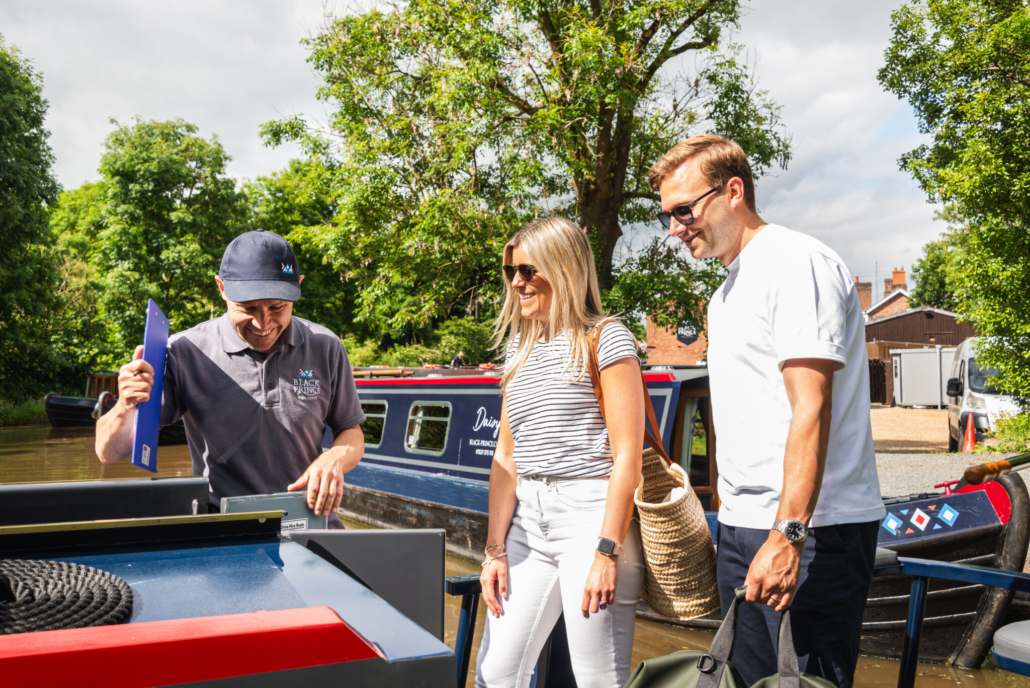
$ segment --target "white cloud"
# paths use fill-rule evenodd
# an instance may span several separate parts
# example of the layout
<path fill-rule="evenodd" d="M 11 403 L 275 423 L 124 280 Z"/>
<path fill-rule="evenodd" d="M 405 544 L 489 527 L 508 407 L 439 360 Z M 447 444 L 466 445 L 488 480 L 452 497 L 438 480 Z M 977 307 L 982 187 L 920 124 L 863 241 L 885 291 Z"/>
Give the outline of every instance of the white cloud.
<path fill-rule="evenodd" d="M 135 116 L 150 119 L 181 117 L 197 125 L 206 138 L 216 133 L 233 159 L 229 171 L 237 177 L 252 177 L 282 168 L 290 157 L 298 155 L 296 147 L 263 148 L 257 130 L 262 123 L 285 114 L 304 113 L 322 116 L 322 106 L 314 99 L 318 81 L 305 61 L 308 53 L 298 42 L 319 26 L 324 12 L 321 0 L 228 2 L 224 0 L 178 0 L 173 3 L 146 3 L 112 0 L 81 2 L 33 0 L 0 3 L 0 25 L 7 43 L 17 45 L 44 76 L 44 94 L 51 104 L 47 121 L 55 154 L 57 177 L 67 189 L 96 178 L 104 139 L 112 130 L 111 117 L 125 123 Z"/>
<path fill-rule="evenodd" d="M 737 39 L 758 55 L 757 73 L 762 84 L 783 107 L 782 118 L 793 136 L 794 157 L 787 170 L 760 180 L 757 186 L 758 203 L 764 218 L 816 236 L 840 254 L 851 270 L 864 281 L 872 281 L 878 266 L 880 282 L 874 284 L 874 293 L 882 288 L 882 279 L 894 267 L 910 268 L 925 243 L 936 238 L 944 229 L 943 223 L 934 220 L 935 207 L 926 203 L 925 196 L 908 174 L 898 169 L 897 159 L 924 141 L 909 106 L 881 88 L 876 77 L 891 37 L 889 13 L 903 3 L 893 0 L 796 0 L 789 3 L 765 1 L 751 3 L 752 10 L 744 19 Z"/>

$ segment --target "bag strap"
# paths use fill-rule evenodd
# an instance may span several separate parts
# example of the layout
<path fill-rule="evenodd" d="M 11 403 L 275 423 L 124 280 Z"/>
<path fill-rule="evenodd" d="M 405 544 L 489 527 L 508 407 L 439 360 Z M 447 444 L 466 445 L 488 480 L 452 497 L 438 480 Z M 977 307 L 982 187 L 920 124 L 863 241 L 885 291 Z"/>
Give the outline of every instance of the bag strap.
<path fill-rule="evenodd" d="M 600 378 L 598 350 L 601 332 L 604 326 L 615 321 L 607 320 L 598 324 L 594 329 L 588 369 L 602 418 L 607 426 L 607 420 Z M 644 401 L 647 419 L 655 433 L 659 432 L 659 425 L 642 371 L 641 372 L 641 382 L 644 394 Z M 645 442 L 652 448 L 669 464 L 673 463 L 666 452 L 660 440 L 650 431 L 645 423 Z"/>
<path fill-rule="evenodd" d="M 794 647 L 791 627 L 789 609 L 782 613 L 779 628 L 778 653 L 778 671 L 780 688 L 800 688 L 800 673 L 797 655 Z"/>
<path fill-rule="evenodd" d="M 697 667 L 700 673 L 696 688 L 719 688 L 724 670 L 731 655 L 735 638 L 735 631 L 738 607 L 744 600 L 746 592 L 746 587 L 736 588 L 734 598 L 707 653 L 701 655 L 698 660 Z M 796 684 L 793 688 L 799 688 Z"/>

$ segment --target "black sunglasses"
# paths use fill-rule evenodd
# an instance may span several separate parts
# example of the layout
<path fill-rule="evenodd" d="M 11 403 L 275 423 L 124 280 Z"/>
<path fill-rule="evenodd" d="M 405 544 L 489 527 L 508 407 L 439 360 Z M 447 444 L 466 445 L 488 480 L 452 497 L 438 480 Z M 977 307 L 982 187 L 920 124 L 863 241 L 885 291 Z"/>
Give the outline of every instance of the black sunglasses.
<path fill-rule="evenodd" d="M 534 278 L 538 271 L 534 265 L 526 264 L 510 265 L 512 264 L 505 264 L 502 267 L 505 278 L 509 283 L 513 282 L 516 272 L 517 272 L 525 282 L 531 282 Z"/>
<path fill-rule="evenodd" d="M 671 219 L 674 217 L 680 223 L 684 225 L 691 225 L 694 219 L 692 207 L 705 198 L 721 189 L 722 185 L 711 189 L 693 201 L 675 207 L 670 211 L 664 211 L 659 213 L 657 217 L 663 226 L 667 229 L 671 227 Z"/>

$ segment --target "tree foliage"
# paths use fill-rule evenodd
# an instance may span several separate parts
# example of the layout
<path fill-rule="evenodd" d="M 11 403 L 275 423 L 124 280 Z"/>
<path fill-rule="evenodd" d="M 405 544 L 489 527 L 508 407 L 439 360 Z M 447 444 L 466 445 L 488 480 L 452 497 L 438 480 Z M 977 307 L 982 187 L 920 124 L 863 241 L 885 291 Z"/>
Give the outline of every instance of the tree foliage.
<path fill-rule="evenodd" d="M 244 188 L 251 211 L 250 226 L 275 232 L 287 238 L 294 249 L 303 278 L 302 299 L 294 305 L 294 313 L 329 328 L 342 337 L 352 335 L 364 338 L 371 334 L 353 319 L 357 298 L 357 285 L 354 280 L 347 279 L 345 271 L 337 269 L 309 230 L 330 223 L 336 212 L 330 176 L 322 165 L 312 160 L 292 160 L 285 170 L 255 180 Z"/>
<path fill-rule="evenodd" d="M 647 169 L 672 143 L 705 130 L 728 135 L 743 144 L 759 174 L 775 163 L 786 164 L 790 145 L 779 126 L 777 106 L 755 84 L 736 47 L 723 44 L 723 33 L 738 24 L 740 0 L 674 0 L 537 2 L 528 0 L 412 0 L 404 4 L 332 19 L 308 42 L 311 63 L 324 79 L 318 97 L 333 106 L 325 130 L 294 117 L 270 123 L 263 129 L 269 144 L 300 139 L 310 154 L 333 172 L 337 206 L 333 222 L 312 229 L 309 236 L 360 284 L 359 317 L 393 335 L 443 317 L 495 308 L 500 282 L 497 272 L 501 245 L 524 222 L 542 214 L 561 214 L 574 219 L 591 233 L 603 288 L 615 284 L 613 253 L 626 225 L 653 220 L 658 198 L 647 186 Z M 673 310 L 689 310 L 689 304 L 672 304 Z M 692 71 L 679 71 L 692 58 Z"/>
<path fill-rule="evenodd" d="M 225 170 L 230 158 L 215 136 L 208 141 L 197 135 L 197 127 L 178 118 L 170 121 L 140 121 L 120 126 L 107 138 L 100 168 L 104 191 L 97 236 L 89 257 L 100 285 L 99 308 L 110 329 L 115 360 L 121 360 L 143 339 L 147 298 L 153 298 L 169 317 L 171 332 L 186 329 L 225 310 L 212 277 L 218 273 L 221 256 L 231 239 L 246 228 L 247 215 L 243 197 Z"/>
<path fill-rule="evenodd" d="M 45 387 L 62 387 L 74 373 L 76 365 L 51 347 L 52 316 L 61 309 L 55 290 L 54 258 L 48 225 L 48 211 L 57 199 L 60 188 L 52 173 L 53 155 L 48 141 L 49 133 L 44 124 L 48 104 L 42 95 L 42 78 L 15 47 L 7 45 L 0 35 L 0 238 L 4 246 L 4 259 L 0 263 L 0 397 L 16 401 L 43 394 Z"/>
<path fill-rule="evenodd" d="M 979 354 L 985 364 L 999 369 L 998 386 L 1030 402 L 1030 274 L 1030 147 L 1030 59 L 1030 9 L 1020 0 L 917 0 L 894 12 L 892 19 L 894 35 L 879 77 L 882 85 L 913 105 L 922 130 L 933 139 L 902 157 L 900 166 L 911 173 L 933 201 L 948 203 L 963 217 L 965 228 L 958 237 L 963 255 L 958 268 L 963 286 L 957 307 L 987 339 Z"/>
<path fill-rule="evenodd" d="M 922 256 L 913 263 L 911 273 L 915 286 L 910 292 L 910 302 L 913 307 L 926 306 L 955 312 L 959 307 L 957 278 L 955 260 L 956 256 L 952 238 L 947 235 L 924 246 Z"/>

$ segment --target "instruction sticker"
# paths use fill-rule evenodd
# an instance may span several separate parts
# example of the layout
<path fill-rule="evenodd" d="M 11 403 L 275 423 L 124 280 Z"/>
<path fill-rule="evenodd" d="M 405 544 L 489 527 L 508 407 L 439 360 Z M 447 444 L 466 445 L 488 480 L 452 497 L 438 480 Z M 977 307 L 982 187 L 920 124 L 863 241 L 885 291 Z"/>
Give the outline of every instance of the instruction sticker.
<path fill-rule="evenodd" d="M 304 530 L 308 529 L 308 519 L 303 519 L 281 520 L 281 532 Z"/>

